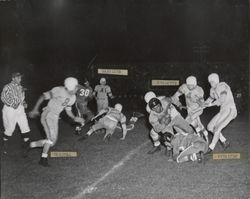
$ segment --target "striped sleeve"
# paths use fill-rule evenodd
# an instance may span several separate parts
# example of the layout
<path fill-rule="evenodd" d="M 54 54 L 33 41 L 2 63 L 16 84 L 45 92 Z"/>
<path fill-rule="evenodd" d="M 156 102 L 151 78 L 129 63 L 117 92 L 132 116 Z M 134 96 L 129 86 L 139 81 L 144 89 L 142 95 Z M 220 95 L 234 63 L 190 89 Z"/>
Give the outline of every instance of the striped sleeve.
<path fill-rule="evenodd" d="M 15 107 L 17 107 L 21 101 L 22 100 L 18 98 L 17 93 L 18 92 L 14 87 L 9 84 L 10 85 L 6 85 L 3 89 L 1 95 L 1 99 L 4 104 L 8 106 Z"/>

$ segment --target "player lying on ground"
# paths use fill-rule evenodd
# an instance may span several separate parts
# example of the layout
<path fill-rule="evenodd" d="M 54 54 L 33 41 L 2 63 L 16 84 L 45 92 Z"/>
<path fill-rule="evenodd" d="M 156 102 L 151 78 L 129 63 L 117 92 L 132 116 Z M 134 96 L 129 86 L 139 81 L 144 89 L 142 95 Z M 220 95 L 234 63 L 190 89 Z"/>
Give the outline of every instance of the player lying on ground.
<path fill-rule="evenodd" d="M 84 120 L 81 118 L 73 115 L 71 106 L 75 103 L 76 98 L 75 94 L 77 90 L 78 79 L 71 77 L 65 79 L 64 86 L 56 87 L 49 91 L 44 93 L 38 100 L 32 111 L 29 114 L 30 117 L 33 118 L 39 115 L 39 108 L 44 100 L 49 100 L 47 105 L 43 110 L 41 117 L 41 122 L 45 131 L 46 135 L 46 139 L 43 139 L 36 141 L 30 143 L 30 148 L 43 147 L 43 149 L 39 163 L 40 165 L 45 166 L 49 166 L 48 161 L 48 155 L 49 149 L 55 145 L 57 141 L 58 135 L 58 122 L 60 113 L 65 110 L 68 116 L 76 122 L 80 123 L 84 123 Z"/>
<path fill-rule="evenodd" d="M 237 111 L 233 96 L 233 95 L 229 86 L 225 82 L 221 82 L 220 83 L 218 74 L 214 73 L 213 73 L 208 76 L 208 80 L 211 86 L 210 93 L 210 97 L 205 101 L 204 106 L 206 107 L 215 106 L 219 106 L 220 108 L 220 112 L 215 115 L 209 123 L 207 127 L 208 130 L 214 134 L 213 139 L 209 146 L 208 153 L 211 153 L 214 149 L 219 139 L 222 143 L 224 150 L 229 146 L 229 142 L 226 139 L 222 134 L 221 132 L 232 120 L 236 118 L 237 114 Z"/>
<path fill-rule="evenodd" d="M 204 159 L 204 153 L 206 153 L 207 152 L 208 146 L 207 142 L 202 138 L 196 134 L 190 134 L 186 133 L 180 129 L 176 128 L 177 133 L 174 135 L 170 133 L 167 133 L 163 134 L 165 144 L 172 148 L 172 159 L 178 163 L 181 163 L 189 161 L 196 161 L 200 163 L 205 160 Z"/>
<path fill-rule="evenodd" d="M 162 97 L 161 100 L 153 96 L 155 96 L 151 91 L 151 95 L 145 95 L 145 101 L 148 102 L 147 110 L 150 111 L 149 114 L 149 121 L 153 128 L 152 128 L 150 132 L 150 136 L 152 139 L 154 146 L 148 153 L 148 154 L 152 154 L 156 152 L 161 150 L 160 141 L 160 137 L 159 133 L 164 133 L 168 132 L 172 134 L 174 134 L 174 128 L 178 128 L 187 133 L 191 133 L 191 134 L 195 133 L 191 126 L 187 123 L 184 119 L 171 103 L 171 99 L 166 97 Z M 171 150 L 169 149 L 171 148 L 167 147 L 167 151 Z M 168 152 L 167 155 L 169 155 Z"/>
<path fill-rule="evenodd" d="M 193 126 L 198 134 L 205 137 L 205 138 L 208 143 L 208 133 L 202 123 L 201 124 L 200 116 L 203 112 L 203 108 L 202 106 L 204 102 L 204 93 L 203 89 L 199 86 L 198 87 L 196 77 L 192 76 L 190 76 L 186 79 L 186 83 L 181 85 L 178 90 L 172 97 L 172 102 L 176 105 L 181 109 L 184 108 L 179 100 L 180 95 L 184 95 L 185 97 L 187 113 L 186 121 Z"/>
<path fill-rule="evenodd" d="M 119 139 L 124 140 L 125 138 L 127 133 L 126 122 L 126 117 L 122 112 L 122 106 L 121 104 L 117 104 L 113 107 L 115 108 L 109 107 L 99 112 L 99 114 L 94 118 L 93 119 L 97 118 L 102 115 L 105 115 L 99 119 L 90 129 L 86 134 L 82 136 L 79 140 L 84 140 L 86 139 L 94 132 L 101 129 L 105 129 L 106 131 L 105 135 L 103 139 L 110 138 L 114 132 L 116 128 L 118 123 L 120 123 L 122 127 L 122 130 L 123 136 Z"/>

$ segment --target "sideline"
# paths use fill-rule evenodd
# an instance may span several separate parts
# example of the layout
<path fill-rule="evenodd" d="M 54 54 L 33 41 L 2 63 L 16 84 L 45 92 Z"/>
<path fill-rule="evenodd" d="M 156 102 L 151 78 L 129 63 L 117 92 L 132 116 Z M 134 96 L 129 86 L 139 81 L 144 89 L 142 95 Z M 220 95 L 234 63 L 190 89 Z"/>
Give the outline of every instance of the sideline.
<path fill-rule="evenodd" d="M 150 140 L 148 140 L 137 147 L 131 151 L 121 160 L 116 164 L 107 172 L 101 177 L 96 180 L 95 182 L 83 189 L 80 193 L 73 197 L 73 199 L 82 199 L 84 195 L 94 192 L 96 189 L 97 191 L 97 185 L 103 181 L 110 175 L 114 173 L 121 167 L 125 164 L 124 163 L 131 159 L 133 155 L 134 155 L 142 148 L 150 142 Z"/>

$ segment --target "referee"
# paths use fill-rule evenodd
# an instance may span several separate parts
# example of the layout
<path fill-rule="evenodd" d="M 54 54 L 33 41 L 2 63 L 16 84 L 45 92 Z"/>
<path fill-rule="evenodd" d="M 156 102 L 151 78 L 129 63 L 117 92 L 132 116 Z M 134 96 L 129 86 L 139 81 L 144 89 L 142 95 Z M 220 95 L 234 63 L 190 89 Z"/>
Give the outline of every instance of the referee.
<path fill-rule="evenodd" d="M 24 109 L 28 107 L 25 101 L 25 90 L 20 83 L 22 79 L 22 75 L 18 72 L 12 74 L 12 81 L 8 84 L 5 85 L 2 91 L 1 96 L 1 101 L 2 101 L 4 105 L 2 111 L 4 129 L 5 129 L 3 137 L 3 153 L 6 154 L 8 153 L 8 144 L 7 144 L 9 139 L 12 135 L 15 129 L 17 123 L 19 125 L 21 132 L 22 137 L 24 142 L 23 143 L 23 147 L 25 152 L 28 147 L 30 142 L 29 138 L 29 134 L 30 130 L 26 114 Z"/>

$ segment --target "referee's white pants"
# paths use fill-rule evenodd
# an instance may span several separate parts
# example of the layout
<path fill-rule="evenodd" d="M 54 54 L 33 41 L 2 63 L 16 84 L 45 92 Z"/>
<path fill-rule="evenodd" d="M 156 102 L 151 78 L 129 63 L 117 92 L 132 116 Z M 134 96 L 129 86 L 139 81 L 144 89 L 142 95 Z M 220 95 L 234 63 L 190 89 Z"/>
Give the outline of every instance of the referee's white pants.
<path fill-rule="evenodd" d="M 2 110 L 3 118 L 3 124 L 5 129 L 4 134 L 8 136 L 12 136 L 13 133 L 17 124 L 19 125 L 21 132 L 22 133 L 26 133 L 30 131 L 30 130 L 26 114 L 23 106 L 21 105 L 19 105 L 17 109 L 15 109 L 6 105 L 4 105 Z"/>

